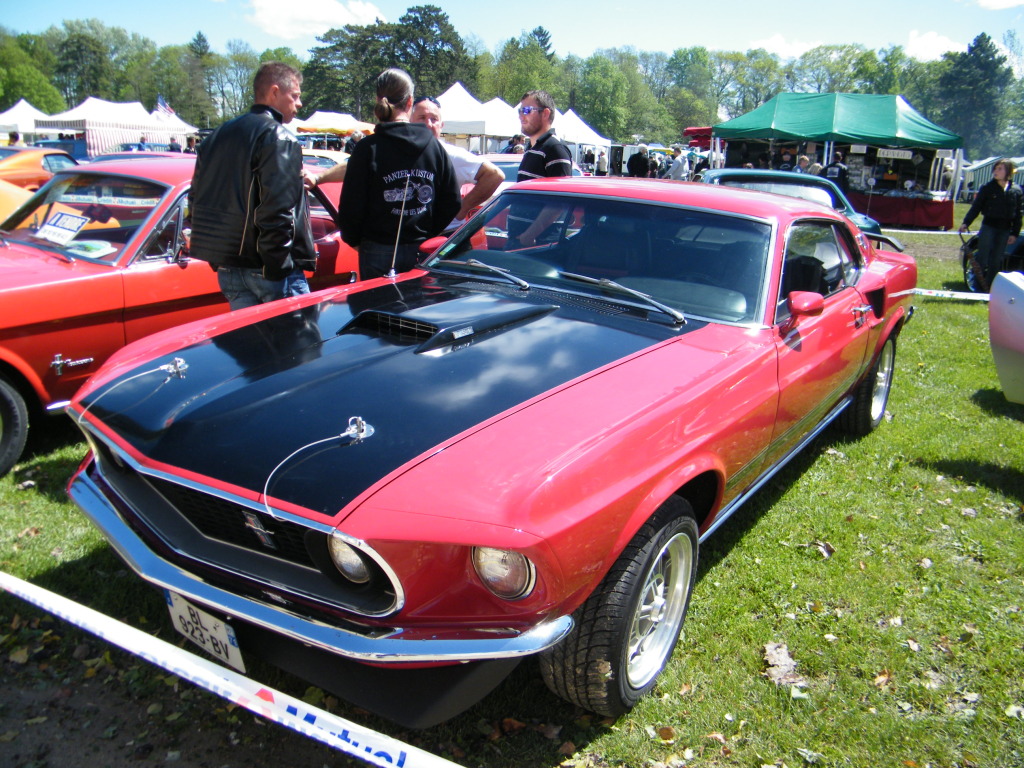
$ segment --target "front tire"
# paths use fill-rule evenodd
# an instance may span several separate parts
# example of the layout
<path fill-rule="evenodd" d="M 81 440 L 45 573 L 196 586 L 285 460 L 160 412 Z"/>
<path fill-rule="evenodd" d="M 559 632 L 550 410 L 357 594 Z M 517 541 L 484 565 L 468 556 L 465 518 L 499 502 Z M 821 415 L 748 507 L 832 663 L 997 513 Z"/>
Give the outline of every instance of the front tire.
<path fill-rule="evenodd" d="M 844 431 L 857 436 L 864 436 L 877 428 L 883 419 L 892 385 L 895 357 L 895 337 L 890 337 L 885 342 L 875 362 L 864 379 L 857 387 L 851 403 L 839 417 L 839 424 Z"/>
<path fill-rule="evenodd" d="M 631 709 L 652 688 L 671 657 L 682 628 L 696 576 L 699 532 L 689 503 L 673 496 L 638 531 L 595 591 L 574 614 L 575 627 L 561 643 L 540 655 L 540 667 L 545 684 L 558 696 L 595 713 L 616 717 Z"/>
<path fill-rule="evenodd" d="M 28 432 L 28 413 L 25 401 L 19 392 L 4 379 L 0 377 L 0 477 L 5 476 L 20 457 L 26 444 Z"/>

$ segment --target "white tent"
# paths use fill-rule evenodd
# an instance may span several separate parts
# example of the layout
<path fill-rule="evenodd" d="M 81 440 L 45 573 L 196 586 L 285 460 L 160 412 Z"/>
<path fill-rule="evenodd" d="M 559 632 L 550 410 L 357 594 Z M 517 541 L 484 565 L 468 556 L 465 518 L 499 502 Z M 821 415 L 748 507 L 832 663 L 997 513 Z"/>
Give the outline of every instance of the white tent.
<path fill-rule="evenodd" d="M 180 136 L 182 132 L 195 132 L 195 128 L 182 122 L 183 128 L 153 118 L 139 102 L 116 103 L 90 96 L 75 108 L 50 117 L 37 119 L 37 129 L 48 128 L 66 132 L 85 133 L 88 155 L 93 156 L 114 148 L 123 143 L 136 142 L 143 136 L 156 143 L 168 143 L 171 136 Z"/>
<path fill-rule="evenodd" d="M 485 135 L 486 123 L 483 105 L 468 92 L 460 82 L 456 82 L 443 94 L 438 97 L 441 107 L 441 114 L 445 124 L 444 133 L 458 135 Z"/>
<path fill-rule="evenodd" d="M 492 136 L 511 137 L 523 131 L 515 108 L 509 105 L 497 96 L 483 105 L 486 130 L 485 135 Z"/>
<path fill-rule="evenodd" d="M 164 128 L 180 140 L 186 135 L 195 133 L 197 128 L 187 123 L 176 114 L 168 114 L 155 109 L 150 115 L 157 126 Z"/>
<path fill-rule="evenodd" d="M 552 125 L 556 134 L 563 142 L 572 144 L 603 147 L 608 148 L 611 144 L 610 140 L 599 135 L 577 115 L 572 109 L 559 114 Z"/>
<path fill-rule="evenodd" d="M 40 132 L 36 127 L 36 119 L 47 118 L 46 114 L 22 98 L 9 109 L 0 114 L 0 131 L 9 132 L 16 131 L 23 136 Z"/>

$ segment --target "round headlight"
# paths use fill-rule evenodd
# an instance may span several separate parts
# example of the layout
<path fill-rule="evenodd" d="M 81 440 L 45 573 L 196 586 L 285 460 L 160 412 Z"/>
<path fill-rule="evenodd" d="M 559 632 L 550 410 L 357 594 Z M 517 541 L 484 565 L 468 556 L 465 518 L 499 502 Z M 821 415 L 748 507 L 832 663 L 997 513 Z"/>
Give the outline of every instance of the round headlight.
<path fill-rule="evenodd" d="M 337 536 L 333 534 L 329 539 L 329 552 L 334 564 L 345 578 L 357 584 L 364 584 L 370 581 L 371 574 L 363 558 L 357 550 Z"/>
<path fill-rule="evenodd" d="M 535 574 L 533 565 L 527 557 L 518 552 L 488 547 L 475 547 L 472 554 L 473 564 L 477 574 L 486 587 L 498 597 L 509 600 L 517 599 L 529 594 L 534 585 Z"/>

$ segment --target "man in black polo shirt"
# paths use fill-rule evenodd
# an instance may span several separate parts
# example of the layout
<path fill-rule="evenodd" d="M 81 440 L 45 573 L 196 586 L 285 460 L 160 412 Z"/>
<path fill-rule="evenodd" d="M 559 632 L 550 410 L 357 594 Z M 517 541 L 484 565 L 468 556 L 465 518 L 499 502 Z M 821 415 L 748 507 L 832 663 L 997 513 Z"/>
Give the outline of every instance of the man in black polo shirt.
<path fill-rule="evenodd" d="M 535 90 L 525 93 L 518 108 L 519 118 L 523 132 L 531 141 L 531 148 L 524 153 L 517 177 L 518 182 L 543 178 L 569 176 L 572 172 L 571 153 L 555 135 L 552 126 L 556 109 L 553 98 L 545 91 Z M 509 231 L 510 247 L 531 247 L 553 235 L 557 236 L 557 224 L 564 218 L 565 210 L 562 206 L 538 208 L 534 206 L 515 205 L 509 213 Z"/>

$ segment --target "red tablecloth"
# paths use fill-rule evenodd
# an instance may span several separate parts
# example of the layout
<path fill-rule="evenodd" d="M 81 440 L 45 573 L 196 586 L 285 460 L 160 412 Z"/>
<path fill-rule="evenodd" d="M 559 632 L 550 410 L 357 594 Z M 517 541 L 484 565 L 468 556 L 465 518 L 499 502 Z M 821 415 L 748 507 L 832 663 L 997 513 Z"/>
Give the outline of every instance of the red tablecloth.
<path fill-rule="evenodd" d="M 851 191 L 846 195 L 857 211 L 873 218 L 883 225 L 903 227 L 943 229 L 950 230 L 954 228 L 953 200 L 937 201 L 915 198 L 892 197 L 881 195 L 866 195 Z"/>

